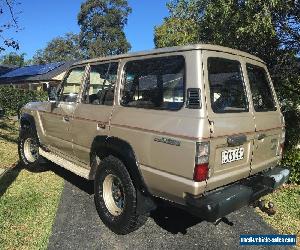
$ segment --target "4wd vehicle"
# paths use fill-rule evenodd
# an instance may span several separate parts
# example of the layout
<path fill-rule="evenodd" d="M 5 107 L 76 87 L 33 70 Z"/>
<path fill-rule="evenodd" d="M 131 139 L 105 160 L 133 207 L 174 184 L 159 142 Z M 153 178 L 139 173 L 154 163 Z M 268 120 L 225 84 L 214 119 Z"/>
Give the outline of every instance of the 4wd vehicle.
<path fill-rule="evenodd" d="M 213 221 L 257 200 L 262 196 L 272 191 L 288 179 L 289 170 L 279 167 L 285 136 L 285 125 L 271 80 L 265 64 L 261 59 L 240 51 L 218 46 L 199 44 L 190 46 L 159 49 L 148 52 L 134 53 L 83 61 L 73 65 L 57 90 L 54 100 L 26 104 L 21 110 L 19 150 L 21 161 L 29 167 L 35 167 L 43 157 L 87 179 L 94 180 L 95 202 L 100 218 L 111 230 L 118 234 L 126 234 L 138 228 L 145 222 L 150 211 L 155 208 L 157 197 L 172 202 L 209 221 Z"/>

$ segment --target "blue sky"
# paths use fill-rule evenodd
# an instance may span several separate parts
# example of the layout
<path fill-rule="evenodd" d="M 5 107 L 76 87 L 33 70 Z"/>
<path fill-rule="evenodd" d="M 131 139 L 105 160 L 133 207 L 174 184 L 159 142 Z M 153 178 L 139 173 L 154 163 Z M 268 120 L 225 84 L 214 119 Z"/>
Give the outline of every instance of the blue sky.
<path fill-rule="evenodd" d="M 79 28 L 77 24 L 77 15 L 80 9 L 80 5 L 84 0 L 26 0 L 24 1 L 18 1 L 22 4 L 17 8 L 23 12 L 18 15 L 19 22 L 23 29 L 13 36 L 20 42 L 20 49 L 18 53 L 25 52 L 27 59 L 31 58 L 37 49 L 41 49 L 45 47 L 48 41 L 57 36 L 61 36 L 67 32 L 79 33 Z M 132 46 L 132 51 L 137 51 L 150 49 L 154 47 L 153 38 L 154 26 L 162 23 L 164 17 L 168 16 L 168 11 L 166 7 L 166 3 L 169 0 L 129 0 L 129 4 L 132 8 L 132 12 L 129 17 L 128 24 L 125 29 L 126 36 Z"/>

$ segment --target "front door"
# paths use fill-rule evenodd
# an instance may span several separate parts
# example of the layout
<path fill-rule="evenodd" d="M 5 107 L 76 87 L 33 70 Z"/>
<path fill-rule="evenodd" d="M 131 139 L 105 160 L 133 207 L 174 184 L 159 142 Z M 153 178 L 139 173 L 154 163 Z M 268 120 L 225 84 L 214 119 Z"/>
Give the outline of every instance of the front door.
<path fill-rule="evenodd" d="M 203 59 L 205 80 L 204 81 L 207 100 L 207 107 L 208 117 L 210 124 L 211 137 L 210 142 L 210 157 L 209 161 L 210 171 L 210 176 L 207 182 L 207 191 L 249 176 L 255 130 L 255 126 L 253 116 L 250 110 L 247 94 L 248 90 L 244 80 L 243 67 L 238 56 L 219 52 L 205 51 L 203 54 Z"/>
<path fill-rule="evenodd" d="M 53 150 L 57 150 L 61 153 L 66 155 L 73 156 L 72 137 L 70 131 L 70 124 L 73 118 L 73 115 L 77 105 L 77 101 L 79 97 L 80 93 L 81 83 L 82 82 L 85 69 L 85 67 L 79 67 L 69 70 L 67 77 L 63 81 L 61 87 L 59 95 L 59 100 L 54 103 L 48 103 L 50 107 L 47 112 L 45 111 L 40 114 L 45 136 L 45 143 L 50 146 Z"/>
<path fill-rule="evenodd" d="M 263 64 L 255 61 L 247 60 L 246 65 L 247 74 L 250 87 L 253 105 L 255 121 L 255 126 L 256 130 L 254 144 L 253 158 L 251 166 L 251 174 L 254 174 L 268 168 L 276 165 L 280 159 L 281 155 L 281 138 L 283 126 L 283 121 L 282 117 L 272 84 L 266 68 Z"/>

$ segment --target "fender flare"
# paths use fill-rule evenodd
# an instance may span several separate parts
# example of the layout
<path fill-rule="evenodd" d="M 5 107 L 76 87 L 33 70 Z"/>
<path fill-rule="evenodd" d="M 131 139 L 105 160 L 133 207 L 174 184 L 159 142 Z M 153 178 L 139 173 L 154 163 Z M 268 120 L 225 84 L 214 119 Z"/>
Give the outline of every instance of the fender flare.
<path fill-rule="evenodd" d="M 25 129 L 29 127 L 31 130 L 36 132 L 37 131 L 36 128 L 35 120 L 33 116 L 27 113 L 23 113 L 22 115 L 21 113 L 20 120 L 20 132 L 24 131 Z"/>

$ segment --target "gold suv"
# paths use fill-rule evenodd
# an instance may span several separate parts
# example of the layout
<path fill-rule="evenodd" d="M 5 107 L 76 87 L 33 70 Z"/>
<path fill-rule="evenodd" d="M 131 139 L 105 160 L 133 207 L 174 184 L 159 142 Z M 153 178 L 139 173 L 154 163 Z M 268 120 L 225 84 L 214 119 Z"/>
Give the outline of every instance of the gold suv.
<path fill-rule="evenodd" d="M 151 210 L 155 209 L 158 198 L 170 201 L 209 221 L 215 221 L 237 209 L 258 200 L 262 196 L 271 192 L 288 179 L 289 171 L 278 166 L 281 160 L 285 136 L 285 124 L 271 80 L 265 64 L 261 59 L 240 51 L 214 45 L 199 44 L 188 46 L 167 48 L 82 61 L 73 65 L 57 89 L 53 92 L 49 101 L 29 103 L 22 108 L 20 118 L 20 133 L 19 150 L 20 158 L 24 165 L 33 168 L 38 165 L 41 158 L 45 158 L 86 179 L 94 180 L 95 202 L 100 218 L 115 233 L 126 234 L 140 227 L 146 220 Z"/>

